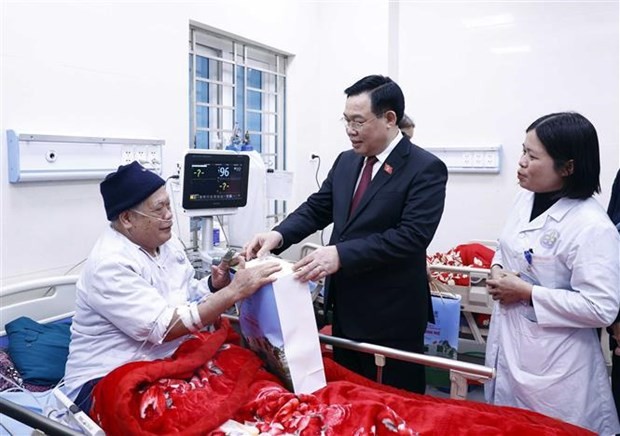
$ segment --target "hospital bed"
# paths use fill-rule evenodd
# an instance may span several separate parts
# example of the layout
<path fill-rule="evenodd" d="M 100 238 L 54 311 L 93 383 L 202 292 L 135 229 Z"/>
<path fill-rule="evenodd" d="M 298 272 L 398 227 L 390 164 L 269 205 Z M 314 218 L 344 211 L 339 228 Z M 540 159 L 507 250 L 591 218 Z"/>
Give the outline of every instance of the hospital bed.
<path fill-rule="evenodd" d="M 454 266 L 442 264 L 430 264 L 429 268 L 432 273 L 441 273 L 457 275 L 467 278 L 466 284 L 457 285 L 442 284 L 442 289 L 452 294 L 460 296 L 461 314 L 464 322 L 460 327 L 459 354 L 463 356 L 470 355 L 482 356 L 485 350 L 488 333 L 488 325 L 483 325 L 476 319 L 478 315 L 484 315 L 489 322 L 492 313 L 494 301 L 486 289 L 486 279 L 490 273 L 490 269 L 467 266 Z M 611 354 L 609 348 L 609 334 L 603 329 L 601 336 L 601 344 L 608 370 L 611 371 Z M 494 250 L 498 247 L 496 241 L 484 240 L 470 240 L 467 244 L 476 243 L 484 245 Z M 481 359 L 472 359 L 476 362 Z"/>
<path fill-rule="evenodd" d="M 465 322 L 460 328 L 461 337 L 459 344 L 460 351 L 469 351 L 484 352 L 488 330 L 488 326 L 481 326 L 476 319 L 480 314 L 489 318 L 492 313 L 493 301 L 486 288 L 486 279 L 490 273 L 490 269 L 468 265 L 452 265 L 430 262 L 429 267 L 430 272 L 435 276 L 439 274 L 443 276 L 455 276 L 460 277 L 459 284 L 449 284 L 441 283 L 442 289 L 449 293 L 460 296 L 461 314 Z M 481 245 L 493 251 L 497 249 L 497 241 L 491 240 L 480 240 L 476 239 L 467 242 L 460 246 L 475 245 Z"/>
<path fill-rule="evenodd" d="M 75 285 L 78 275 L 68 275 L 32 280 L 0 288 L 0 347 L 5 348 L 8 343 L 5 326 L 9 322 L 21 316 L 27 316 L 41 323 L 63 322 L 70 319 L 74 315 L 75 297 Z M 0 393 L 0 434 L 25 434 L 26 429 L 32 428 L 51 435 L 77 435 L 82 433 L 42 415 L 42 405 L 47 403 L 51 400 L 50 391 L 39 393 L 18 392 L 13 391 Z"/>
<path fill-rule="evenodd" d="M 461 337 L 459 341 L 459 349 L 467 352 L 484 353 L 488 328 L 480 326 L 475 319 L 476 315 L 492 315 L 493 300 L 486 289 L 485 281 L 491 271 L 486 268 L 479 268 L 467 266 L 455 266 L 439 264 L 432 264 L 428 266 L 431 272 L 455 274 L 467 277 L 467 285 L 452 285 L 442 284 L 442 289 L 448 293 L 460 296 L 461 313 L 466 325 L 460 326 Z M 321 246 L 314 243 L 304 243 L 300 251 L 300 257 L 304 257 Z M 496 242 L 487 240 L 473 240 L 468 243 L 480 243 L 492 249 L 496 249 Z"/>
<path fill-rule="evenodd" d="M 460 328 L 463 335 L 471 335 L 473 341 L 477 344 L 484 345 L 486 342 L 485 338 L 488 333 L 488 329 L 479 326 L 475 319 L 475 314 L 491 315 L 493 301 L 485 286 L 485 279 L 490 274 L 490 269 L 461 266 L 437 265 L 429 265 L 430 272 L 449 273 L 464 275 L 468 276 L 468 284 L 464 286 L 462 285 L 445 285 L 445 289 L 449 292 L 460 296 L 461 300 L 461 313 L 467 325 Z"/>
<path fill-rule="evenodd" d="M 0 332 L 2 336 L 6 335 L 4 324 L 20 316 L 28 316 L 43 323 L 62 321 L 70 317 L 74 314 L 75 286 L 78 276 L 62 276 L 33 280 L 5 287 L 0 289 L 0 317 L 2 324 Z M 377 380 L 381 381 L 381 370 L 386 357 L 403 360 L 445 369 L 450 372 L 452 398 L 465 398 L 467 394 L 467 379 L 483 381 L 494 377 L 494 370 L 480 365 L 448 359 L 411 353 L 366 343 L 361 343 L 321 334 L 320 339 L 322 343 L 332 347 L 341 347 L 374 354 L 377 365 Z M 28 394 L 18 396 L 4 393 L 0 394 L 0 433 L 15 434 L 25 434 L 24 429 L 29 428 L 39 429 L 47 434 L 70 435 L 78 434 L 75 430 L 43 416 L 42 409 L 37 407 Z M 18 431 L 14 431 L 9 424 L 17 425 Z M 447 401 L 439 398 L 435 401 Z M 493 406 L 479 405 L 488 408 Z M 40 402 L 45 401 L 42 396 Z"/>

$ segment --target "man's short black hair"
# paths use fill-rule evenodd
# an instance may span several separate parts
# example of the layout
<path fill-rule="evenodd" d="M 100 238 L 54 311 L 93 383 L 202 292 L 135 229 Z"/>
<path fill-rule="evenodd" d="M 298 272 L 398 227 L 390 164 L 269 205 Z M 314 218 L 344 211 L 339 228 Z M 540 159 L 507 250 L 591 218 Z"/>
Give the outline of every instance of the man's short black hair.
<path fill-rule="evenodd" d="M 349 87 L 344 91 L 347 97 L 355 96 L 368 91 L 371 103 L 371 111 L 378 117 L 390 110 L 394 111 L 396 115 L 396 123 L 398 124 L 403 116 L 405 104 L 404 96 L 400 87 L 387 76 L 375 75 L 370 75 L 361 79 Z"/>

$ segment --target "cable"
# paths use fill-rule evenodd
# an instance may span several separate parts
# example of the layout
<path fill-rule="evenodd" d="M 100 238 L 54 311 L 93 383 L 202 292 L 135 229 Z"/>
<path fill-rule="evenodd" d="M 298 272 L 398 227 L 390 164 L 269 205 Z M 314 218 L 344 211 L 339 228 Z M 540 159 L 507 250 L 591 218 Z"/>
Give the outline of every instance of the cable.
<path fill-rule="evenodd" d="M 85 411 L 84 411 L 64 394 L 60 389 L 53 389 L 53 394 L 60 403 L 69 410 L 71 417 L 83 432 L 90 436 L 105 436 L 105 434 L 101 428 L 92 420 Z"/>
<path fill-rule="evenodd" d="M 157 322 L 170 306 L 166 305 L 158 315 L 154 322 L 152 327 L 147 336 L 142 342 L 139 348 L 128 362 L 133 362 L 140 354 L 147 343 L 150 336 L 157 325 Z M 165 338 L 176 325 L 180 322 L 182 318 L 178 317 L 175 321 L 168 326 L 162 337 Z M 185 340 L 193 335 L 190 331 L 188 333 L 178 337 L 180 338 L 185 337 Z M 156 346 L 163 345 L 156 343 L 151 343 L 150 349 L 146 350 L 150 353 L 152 349 Z M 198 302 L 202 302 L 207 296 L 208 298 L 209 293 L 204 294 L 206 295 L 201 296 Z M 172 315 L 174 318 L 176 307 L 172 307 L 173 311 Z"/>
<path fill-rule="evenodd" d="M 4 392 L 11 391 L 9 392 L 17 391 L 19 392 L 24 391 L 29 392 L 24 386 L 20 385 L 17 381 L 13 379 L 8 377 L 7 375 L 0 373 L 0 378 L 4 379 L 6 381 L 10 384 L 16 386 L 2 390 Z M 21 378 L 21 374 L 18 373 L 20 377 Z M 15 371 L 17 371 L 16 368 Z"/>
<path fill-rule="evenodd" d="M 0 424 L 0 429 L 4 430 L 5 431 L 7 435 L 12 436 L 14 436 L 14 434 L 9 431 L 4 425 L 1 421 Z"/>
<path fill-rule="evenodd" d="M 220 226 L 220 231 L 221 231 L 224 238 L 224 240 L 226 244 L 226 246 L 230 246 L 229 245 L 228 237 L 225 230 L 224 229 L 224 225 L 222 219 L 222 218 L 219 214 L 216 218 Z"/>
<path fill-rule="evenodd" d="M 178 213 L 176 199 L 173 188 L 171 187 L 169 191 L 171 200 L 172 209 L 174 216 L 174 222 L 176 223 L 177 229 L 179 229 L 180 223 L 178 216 Z M 171 179 L 176 180 L 180 179 L 178 175 L 170 175 L 166 180 L 166 190 L 168 191 L 169 184 L 167 182 Z M 185 251 L 188 251 L 188 248 L 185 243 L 182 239 L 178 231 L 176 236 L 183 246 Z"/>
<path fill-rule="evenodd" d="M 313 154 L 312 153 L 311 157 L 314 161 L 314 159 L 318 159 L 318 162 L 317 167 L 315 173 L 315 180 L 318 188 L 320 189 L 320 183 L 318 179 L 318 174 L 321 164 L 321 159 L 319 155 Z"/>
<path fill-rule="evenodd" d="M 315 173 L 315 180 L 318 190 L 321 186 L 318 178 L 318 174 L 321 164 L 321 160 L 320 156 L 316 154 L 312 154 L 310 159 L 318 159 L 318 162 L 317 167 Z M 324 230 L 325 229 L 321 230 L 320 235 L 321 245 L 325 246 L 324 237 Z"/>
<path fill-rule="evenodd" d="M 34 392 L 30 391 L 23 386 L 18 383 L 4 374 L 0 373 L 0 378 L 5 380 L 10 384 L 15 386 L 2 391 L 8 393 L 12 392 L 23 393 L 28 394 L 35 402 L 40 410 L 43 411 L 44 407 L 39 398 L 35 394 Z M 49 392 L 48 390 L 43 392 Z M 21 373 L 20 376 L 21 378 Z"/>
<path fill-rule="evenodd" d="M 165 306 L 157 317 L 146 339 L 142 341 L 141 345 L 128 362 L 133 362 L 140 353 L 148 341 L 148 339 L 156 326 L 157 321 L 162 315 L 171 306 Z M 181 318 L 178 315 L 175 322 L 171 323 L 164 333 L 162 338 L 165 338 L 176 325 L 181 322 Z M 204 301 L 210 294 L 209 292 L 200 297 L 197 301 L 198 304 Z M 185 337 L 184 341 L 191 337 L 193 333 L 189 332 L 181 336 L 173 340 Z M 148 349 L 148 353 L 156 346 L 162 345 L 155 343 L 151 343 L 151 347 Z M 177 308 L 173 308 L 173 312 L 172 316 L 174 317 L 174 310 Z"/>
<path fill-rule="evenodd" d="M 88 258 L 84 258 L 76 264 L 74 265 L 66 271 L 63 275 L 67 275 L 73 270 L 85 262 Z"/>
<path fill-rule="evenodd" d="M 86 257 L 74 265 L 69 268 L 63 275 L 67 275 L 73 270 L 82 264 L 87 261 L 88 257 Z M 53 293 L 53 292 L 56 287 L 57 286 L 50 286 L 43 294 L 43 296 L 48 296 Z"/>
<path fill-rule="evenodd" d="M 34 400 L 42 416 L 46 417 L 62 424 L 69 425 L 64 418 L 69 411 L 60 410 L 56 408 L 56 405 L 51 403 L 53 397 L 48 394 L 64 386 L 64 376 L 53 386 L 51 386 L 49 390 L 45 391 L 35 392 L 28 390 L 25 386 L 21 385 L 14 380 L 0 373 L 0 378 L 5 380 L 15 386 L 2 391 L 9 393 L 14 392 L 26 394 Z M 55 417 L 51 415 L 55 413 Z M 19 374 L 20 378 L 21 380 L 21 374 Z"/>
<path fill-rule="evenodd" d="M 166 305 L 161 311 L 156 318 L 151 329 L 144 340 L 142 342 L 140 346 L 128 362 L 132 362 L 138 360 L 144 360 L 138 357 L 142 350 L 149 341 L 148 339 L 153 332 L 157 325 L 159 319 L 166 311 L 171 306 Z M 169 334 L 172 329 L 180 320 L 179 316 L 176 321 L 169 326 L 164 333 L 162 337 L 165 338 Z M 151 343 L 151 347 L 146 351 L 150 353 L 153 348 L 157 345 L 162 345 L 155 343 Z M 172 315 L 174 318 L 174 308 Z"/>

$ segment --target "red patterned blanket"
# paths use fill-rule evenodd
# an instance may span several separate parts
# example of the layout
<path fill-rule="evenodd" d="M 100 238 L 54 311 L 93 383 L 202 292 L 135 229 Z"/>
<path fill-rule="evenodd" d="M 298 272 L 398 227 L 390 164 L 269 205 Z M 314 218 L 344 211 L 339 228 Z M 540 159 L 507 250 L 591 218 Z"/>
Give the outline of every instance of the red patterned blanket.
<path fill-rule="evenodd" d="M 269 435 L 293 434 L 298 435 L 447 435 L 587 435 L 591 432 L 533 412 L 466 401 L 450 400 L 415 394 L 377 384 L 349 371 L 328 358 L 324 361 L 328 385 L 311 395 L 296 395 L 286 391 L 276 378 L 263 369 L 261 360 L 250 351 L 237 345 L 238 338 L 225 319 L 214 333 L 201 333 L 182 344 L 171 358 L 149 362 L 136 362 L 124 365 L 111 373 L 96 386 L 91 414 L 108 435 L 180 434 L 185 435 L 224 435 L 219 427 L 229 419 L 248 424 Z"/>
<path fill-rule="evenodd" d="M 491 267 L 491 263 L 494 255 L 494 250 L 479 243 L 472 243 L 468 244 L 462 244 L 444 253 L 440 252 L 427 256 L 427 263 L 431 265 L 443 265 L 459 267 L 463 266 L 468 267 L 483 268 L 487 269 Z M 436 271 L 431 273 L 432 277 L 446 284 L 450 285 L 469 286 L 471 281 L 467 274 L 448 272 L 440 272 Z"/>

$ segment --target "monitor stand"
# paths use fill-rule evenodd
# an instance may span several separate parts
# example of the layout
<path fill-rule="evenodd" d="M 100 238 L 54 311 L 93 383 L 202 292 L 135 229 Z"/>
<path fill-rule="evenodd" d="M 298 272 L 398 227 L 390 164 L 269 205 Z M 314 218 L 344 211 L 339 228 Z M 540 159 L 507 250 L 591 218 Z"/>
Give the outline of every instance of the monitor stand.
<path fill-rule="evenodd" d="M 204 270 L 208 275 L 211 270 L 211 266 L 214 258 L 221 257 L 226 253 L 226 249 L 221 247 L 215 247 L 213 244 L 213 216 L 203 216 L 201 219 L 201 244 L 199 252 L 203 263 Z"/>

